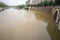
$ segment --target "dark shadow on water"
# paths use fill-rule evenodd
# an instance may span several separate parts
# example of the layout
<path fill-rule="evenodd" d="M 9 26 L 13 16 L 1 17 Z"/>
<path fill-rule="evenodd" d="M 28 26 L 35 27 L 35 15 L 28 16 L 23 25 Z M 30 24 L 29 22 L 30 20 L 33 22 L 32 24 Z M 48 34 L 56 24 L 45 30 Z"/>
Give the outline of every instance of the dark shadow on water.
<path fill-rule="evenodd" d="M 51 38 L 51 40 L 60 40 L 60 32 L 58 31 L 58 27 L 57 27 L 55 22 L 54 17 L 51 13 L 39 12 L 35 14 L 37 19 L 40 20 L 42 20 L 48 22 L 48 27 L 47 25 L 46 29 L 49 34 Z"/>
<path fill-rule="evenodd" d="M 53 16 L 51 15 L 50 14 L 51 17 L 49 23 L 47 27 L 47 30 L 51 38 L 51 40 L 60 40 L 60 33 L 58 31 L 58 27 L 57 27 Z"/>
<path fill-rule="evenodd" d="M 1 12 L 7 9 L 10 9 L 8 7 L 4 7 L 4 9 L 2 6 L 2 9 L 0 11 Z"/>

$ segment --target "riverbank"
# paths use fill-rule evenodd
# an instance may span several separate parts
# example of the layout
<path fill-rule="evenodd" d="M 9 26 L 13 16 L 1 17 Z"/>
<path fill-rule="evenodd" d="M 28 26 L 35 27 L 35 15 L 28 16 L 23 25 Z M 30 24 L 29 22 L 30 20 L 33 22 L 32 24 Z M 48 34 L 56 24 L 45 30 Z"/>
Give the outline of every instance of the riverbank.
<path fill-rule="evenodd" d="M 47 16 L 47 14 L 45 13 L 43 14 L 43 13 L 38 13 L 36 15 L 39 15 L 37 16 L 38 19 L 40 20 L 39 18 L 40 18 L 41 14 L 43 18 L 43 15 L 45 15 L 46 14 L 46 16 L 44 18 L 48 20 L 49 23 L 48 26 L 46 28 L 49 34 L 51 36 L 51 40 L 60 40 L 59 36 L 60 37 L 60 32 L 58 31 L 58 27 L 56 26 L 56 23 L 55 23 L 53 14 L 55 12 L 56 9 L 59 9 L 59 13 L 60 13 L 60 6 L 55 6 L 55 7 L 39 7 L 39 8 L 32 8 L 32 10 L 39 10 L 39 11 L 48 12 L 49 15 Z M 47 17 L 49 17 L 47 18 Z M 41 19 L 43 19 L 41 18 Z M 60 15 L 60 14 L 59 14 Z M 39 17 L 38 16 L 39 16 Z"/>
<path fill-rule="evenodd" d="M 54 7 L 50 6 L 52 7 L 32 7 L 31 10 L 38 10 L 51 13 L 52 12 L 53 14 L 54 10 L 59 9 L 60 11 L 60 6 L 52 6 Z"/>

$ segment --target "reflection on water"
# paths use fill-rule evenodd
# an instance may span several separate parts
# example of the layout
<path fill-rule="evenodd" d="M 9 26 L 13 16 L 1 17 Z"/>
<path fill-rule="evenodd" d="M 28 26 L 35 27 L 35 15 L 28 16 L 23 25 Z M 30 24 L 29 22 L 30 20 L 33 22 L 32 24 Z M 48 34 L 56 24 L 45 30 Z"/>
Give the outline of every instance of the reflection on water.
<path fill-rule="evenodd" d="M 48 22 L 48 26 L 46 28 L 51 38 L 51 40 L 60 40 L 60 32 L 58 32 L 58 27 L 57 27 L 55 22 L 54 19 L 53 14 L 45 12 L 43 12 L 39 11 L 41 12 L 37 11 L 36 13 L 36 17 L 38 20 L 42 20 Z"/>
<path fill-rule="evenodd" d="M 40 11 L 33 11 L 33 10 L 29 12 L 28 10 L 17 10 L 17 9 L 13 9 L 13 8 L 11 8 L 4 11 L 3 12 L 0 12 L 0 40 L 51 40 L 51 37 L 52 39 L 57 37 L 57 35 L 55 35 L 56 33 L 55 32 L 53 33 L 53 31 L 52 30 L 54 30 L 55 31 L 54 28 L 50 27 L 51 26 L 51 24 L 54 24 L 50 22 L 51 19 L 49 19 L 51 15 L 49 13 L 41 12 Z M 46 28 L 48 29 L 46 30 Z M 47 31 L 48 31 L 48 32 Z M 49 34 L 48 34 L 49 33 Z M 55 34 L 54 33 L 55 33 Z M 55 36 L 54 35 L 55 35 Z M 56 36 L 56 37 L 55 36 Z"/>
<path fill-rule="evenodd" d="M 51 15 L 50 18 L 51 16 L 49 23 L 48 27 L 47 25 L 47 30 L 51 37 L 51 40 L 60 40 L 60 32 L 58 32 L 58 27 L 57 27 L 53 17 L 51 13 Z"/>

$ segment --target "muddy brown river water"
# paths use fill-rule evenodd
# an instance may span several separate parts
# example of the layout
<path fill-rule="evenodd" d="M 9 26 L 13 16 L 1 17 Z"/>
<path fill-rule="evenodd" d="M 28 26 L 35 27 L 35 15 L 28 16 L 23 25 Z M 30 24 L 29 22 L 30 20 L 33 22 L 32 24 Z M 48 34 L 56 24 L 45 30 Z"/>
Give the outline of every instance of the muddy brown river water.
<path fill-rule="evenodd" d="M 24 9 L 19 10 L 12 8 L 8 9 L 7 9 L 1 12 L 0 13 L 0 40 L 59 40 L 59 36 L 60 38 L 59 34 L 60 35 L 57 30 L 57 27 L 55 25 L 55 23 L 54 23 L 52 14 L 51 14 L 47 12 L 40 11 L 34 10 L 28 11 L 30 10 L 22 10 Z"/>

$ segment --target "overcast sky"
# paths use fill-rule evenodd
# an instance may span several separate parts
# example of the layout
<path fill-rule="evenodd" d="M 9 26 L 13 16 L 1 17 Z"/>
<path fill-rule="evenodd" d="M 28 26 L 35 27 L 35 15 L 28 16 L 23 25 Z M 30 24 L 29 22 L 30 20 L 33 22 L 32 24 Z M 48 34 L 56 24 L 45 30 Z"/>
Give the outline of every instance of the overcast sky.
<path fill-rule="evenodd" d="M 3 2 L 8 5 L 12 6 L 16 6 L 22 4 L 26 4 L 24 3 L 28 0 L 0 0 L 2 2 Z"/>

